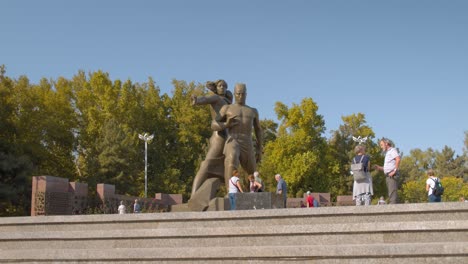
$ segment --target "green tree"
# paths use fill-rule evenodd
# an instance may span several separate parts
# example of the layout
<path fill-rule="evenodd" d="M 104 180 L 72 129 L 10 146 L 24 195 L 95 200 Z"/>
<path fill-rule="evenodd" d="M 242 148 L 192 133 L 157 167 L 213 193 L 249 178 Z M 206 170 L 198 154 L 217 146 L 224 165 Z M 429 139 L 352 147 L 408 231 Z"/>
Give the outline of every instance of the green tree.
<path fill-rule="evenodd" d="M 425 179 L 421 179 L 417 180 L 412 180 L 408 181 L 402 185 L 402 189 L 399 193 L 400 199 L 403 202 L 412 203 L 416 203 L 427 202 L 427 193 L 425 190 Z"/>
<path fill-rule="evenodd" d="M 190 101 L 190 96 L 194 93 L 198 94 L 203 93 L 203 85 L 192 83 L 187 83 L 183 81 L 173 80 L 174 90 L 171 98 L 165 97 L 165 106 L 167 107 L 168 131 L 166 134 L 166 145 L 167 153 L 165 166 L 160 172 L 160 190 L 169 193 L 183 193 L 186 200 L 191 191 L 193 179 L 200 161 L 204 157 L 207 144 L 212 132 L 210 128 L 211 120 L 208 107 L 192 107 Z"/>
<path fill-rule="evenodd" d="M 102 140 L 109 131 L 104 131 L 106 122 L 109 120 L 121 121 L 116 119 L 119 113 L 117 109 L 121 86 L 121 82 L 118 80 L 113 83 L 108 74 L 100 71 L 89 74 L 89 81 L 83 72 L 79 72 L 72 80 L 71 85 L 74 96 L 74 105 L 79 126 L 78 130 L 77 165 L 79 172 L 79 178 L 88 183 L 93 191 L 97 183 L 102 183 L 110 176 L 101 170 L 102 155 L 100 162 L 99 157 L 102 153 L 113 152 L 105 149 Z M 120 185 L 117 181 L 110 183 Z M 107 147 L 112 148 L 113 147 L 110 143 Z M 109 127 L 105 129 L 111 130 Z M 121 192 L 122 190 L 116 189 Z"/>
<path fill-rule="evenodd" d="M 355 157 L 354 148 L 358 143 L 353 140 L 353 137 L 367 138 L 364 144 L 366 147 L 366 152 L 371 158 L 371 164 L 379 164 L 384 160 L 381 156 L 379 147 L 373 140 L 375 137 L 373 130 L 366 124 L 365 115 L 360 113 L 342 117 L 343 123 L 336 131 L 332 131 L 332 135 L 329 141 L 329 152 L 327 156 L 333 166 L 332 170 L 333 174 L 331 178 L 330 191 L 333 195 L 347 195 L 352 193 L 353 183 L 353 179 L 350 173 L 350 166 L 352 158 Z M 373 180 L 374 196 L 380 196 L 385 194 L 385 179 L 379 173 L 373 173 Z"/>
<path fill-rule="evenodd" d="M 325 129 L 323 117 L 317 113 L 318 107 L 314 101 L 310 98 L 304 98 L 299 106 L 295 104 L 290 108 L 279 102 L 276 103 L 275 110 L 278 118 L 281 122 L 276 140 L 268 142 L 264 149 L 264 158 L 261 164 L 260 169 L 264 177 L 265 184 L 270 190 L 275 191 L 275 184 L 273 176 L 277 173 L 282 175 L 288 185 L 288 195 L 294 197 L 305 190 L 324 191 L 328 189 L 328 179 L 326 173 L 326 165 L 322 159 L 322 155 L 326 146 L 326 141 L 323 135 Z"/>
<path fill-rule="evenodd" d="M 109 119 L 104 125 L 102 137 L 97 142 L 98 157 L 100 180 L 105 183 L 114 184 L 119 193 L 124 194 L 134 195 L 138 193 L 138 185 L 134 184 L 138 177 L 138 172 L 132 169 L 134 168 L 128 158 L 136 156 L 137 148 L 136 143 L 130 134 L 126 133 L 122 127 L 113 119 Z"/>
<path fill-rule="evenodd" d="M 434 158 L 435 152 L 430 148 L 423 152 L 421 149 L 416 149 L 410 150 L 410 155 L 402 157 L 401 162 L 399 168 L 401 173 L 404 177 L 404 181 L 416 181 L 427 178 L 425 173 L 428 168 L 434 168 Z"/>
<path fill-rule="evenodd" d="M 277 130 L 279 125 L 272 120 L 270 119 L 264 119 L 259 121 L 263 132 L 263 144 L 264 146 L 268 144 L 268 142 L 270 142 L 276 140 Z"/>
<path fill-rule="evenodd" d="M 441 182 L 444 187 L 444 193 L 442 197 L 442 201 L 458 201 L 462 197 L 468 197 L 468 183 L 464 182 L 462 178 L 451 176 L 447 176 L 443 178 L 442 177 Z"/>
<path fill-rule="evenodd" d="M 450 175 L 462 178 L 464 177 L 464 163 L 465 161 L 463 156 L 455 156 L 455 151 L 449 147 L 445 146 L 440 153 L 438 150 L 435 154 L 434 161 L 434 166 L 438 172 L 441 177 L 445 177 L 446 175 Z"/>
<path fill-rule="evenodd" d="M 16 94 L 14 81 L 5 75 L 6 70 L 4 64 L 0 68 L 0 216 L 11 216 L 28 215 L 30 211 L 30 200 L 31 194 L 30 182 L 32 170 L 32 164 L 28 156 L 21 154 L 24 152 L 16 145 L 16 139 L 15 112 L 18 108 L 15 98 Z"/>

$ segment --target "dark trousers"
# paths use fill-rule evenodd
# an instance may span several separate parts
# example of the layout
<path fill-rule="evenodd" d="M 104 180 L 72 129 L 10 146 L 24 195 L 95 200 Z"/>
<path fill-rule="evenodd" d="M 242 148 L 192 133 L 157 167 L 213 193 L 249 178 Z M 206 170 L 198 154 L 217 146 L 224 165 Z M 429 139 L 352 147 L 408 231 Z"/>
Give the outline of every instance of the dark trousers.
<path fill-rule="evenodd" d="M 389 177 L 387 174 L 386 179 L 386 183 L 388 191 L 389 203 L 390 204 L 397 204 L 398 199 L 397 192 L 398 186 L 397 179 L 394 177 Z"/>

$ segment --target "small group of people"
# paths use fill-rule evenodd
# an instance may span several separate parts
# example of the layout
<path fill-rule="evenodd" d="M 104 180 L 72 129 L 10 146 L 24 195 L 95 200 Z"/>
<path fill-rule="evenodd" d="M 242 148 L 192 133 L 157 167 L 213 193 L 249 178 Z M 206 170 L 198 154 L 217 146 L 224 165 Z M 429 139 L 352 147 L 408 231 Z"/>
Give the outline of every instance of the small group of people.
<path fill-rule="evenodd" d="M 386 177 L 386 182 L 389 200 L 389 204 L 396 204 L 398 201 L 397 191 L 398 187 L 399 167 L 401 158 L 398 152 L 390 140 L 386 138 L 382 138 L 379 142 L 380 149 L 385 152 L 384 165 L 382 166 L 374 165 L 373 168 L 377 170 L 383 171 Z M 354 162 L 357 160 L 362 161 L 366 175 L 366 179 L 359 181 L 354 180 L 353 189 L 353 198 L 355 201 L 357 206 L 364 204 L 365 205 L 370 205 L 373 193 L 372 182 L 372 178 L 370 174 L 370 157 L 365 154 L 365 148 L 362 144 L 355 147 L 355 153 L 356 155 L 353 160 Z M 435 186 L 441 180 L 435 176 L 434 170 L 430 169 L 427 172 L 428 179 L 426 181 L 426 190 L 429 202 L 441 202 L 441 196 L 434 193 Z M 381 197 L 377 204 L 379 205 L 386 204 L 384 197 Z"/>
<path fill-rule="evenodd" d="M 389 202 L 391 204 L 396 204 L 398 199 L 397 192 L 399 172 L 398 170 L 401 158 L 398 152 L 390 140 L 386 138 L 382 138 L 379 142 L 379 146 L 385 153 L 384 166 L 375 165 L 372 167 L 376 170 L 383 171 L 386 177 L 386 183 L 388 192 Z M 372 178 L 370 172 L 371 165 L 370 158 L 366 153 L 366 149 L 364 145 L 359 144 L 354 148 L 355 155 L 353 159 L 353 163 L 359 162 L 363 164 L 363 170 L 365 174 L 365 178 L 357 180 L 356 177 L 353 184 L 353 200 L 355 200 L 356 206 L 366 205 L 367 206 L 371 204 L 372 197 L 374 193 L 373 192 Z M 379 204 L 384 204 L 385 202 L 382 196 L 378 203 Z"/>
<path fill-rule="evenodd" d="M 141 207 L 139 203 L 138 199 L 135 199 L 133 206 L 133 213 L 141 213 Z M 126 207 L 124 203 L 124 201 L 120 201 L 120 204 L 118 208 L 118 213 L 121 214 L 126 214 Z"/>
<path fill-rule="evenodd" d="M 230 203 L 231 210 L 235 210 L 236 208 L 236 193 L 242 193 L 244 192 L 241 185 L 238 170 L 233 170 L 232 174 L 233 174 L 229 180 L 229 184 L 228 195 Z M 249 184 L 249 192 L 253 193 L 258 192 L 262 192 L 264 191 L 264 187 L 263 182 L 259 175 L 259 171 L 255 171 L 254 174 L 252 174 L 248 176 Z"/>
<path fill-rule="evenodd" d="M 244 192 L 241 185 L 238 170 L 233 170 L 233 174 L 229 181 L 228 195 L 230 203 L 231 210 L 236 210 L 236 193 L 242 193 Z M 249 183 L 249 190 L 251 193 L 260 192 L 264 192 L 265 190 L 263 182 L 258 171 L 255 171 L 253 175 L 248 175 Z M 283 208 L 286 208 L 287 198 L 287 185 L 283 178 L 282 178 L 280 174 L 276 174 L 275 179 L 277 182 L 276 194 L 281 195 L 283 204 Z"/>

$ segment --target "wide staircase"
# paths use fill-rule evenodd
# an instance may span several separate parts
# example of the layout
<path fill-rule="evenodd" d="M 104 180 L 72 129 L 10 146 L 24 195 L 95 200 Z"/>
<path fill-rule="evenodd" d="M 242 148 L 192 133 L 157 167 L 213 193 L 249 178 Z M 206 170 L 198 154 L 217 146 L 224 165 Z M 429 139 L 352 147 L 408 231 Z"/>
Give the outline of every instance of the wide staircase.
<path fill-rule="evenodd" d="M 209 212 L 191 212 L 117 215 L 57 216 L 20 217 L 0 218 L 0 262 L 15 263 L 155 263 L 181 262 L 220 263 L 287 263 L 291 262 L 324 263 L 468 263 L 468 203 L 407 204 L 361 207 L 349 206 L 331 207 Z"/>

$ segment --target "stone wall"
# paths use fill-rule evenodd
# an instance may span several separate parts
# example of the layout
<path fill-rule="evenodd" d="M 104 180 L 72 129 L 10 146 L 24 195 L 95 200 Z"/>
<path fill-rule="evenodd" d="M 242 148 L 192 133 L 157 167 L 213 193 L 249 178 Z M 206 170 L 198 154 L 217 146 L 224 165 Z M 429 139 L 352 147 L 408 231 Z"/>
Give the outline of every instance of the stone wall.
<path fill-rule="evenodd" d="M 75 183 L 77 182 L 70 183 L 68 179 L 51 176 L 34 176 L 32 180 L 31 216 L 42 215 L 68 215 L 83 212 L 87 206 L 88 186 L 84 183 Z"/>
<path fill-rule="evenodd" d="M 167 194 L 157 193 L 154 198 L 142 198 L 117 194 L 114 185 L 106 184 L 98 184 L 96 189 L 97 191 L 97 196 L 95 200 L 90 198 L 88 194 L 88 185 L 85 183 L 75 182 L 71 182 L 67 179 L 53 176 L 32 176 L 31 216 L 44 215 L 68 215 L 77 214 L 100 213 L 109 214 L 116 213 L 120 202 L 123 201 L 127 208 L 127 213 L 133 213 L 133 205 L 136 198 L 141 206 L 142 212 L 151 212 L 170 211 L 172 205 L 178 204 L 182 203 L 182 194 Z M 89 205 L 93 202 L 93 206 Z"/>

